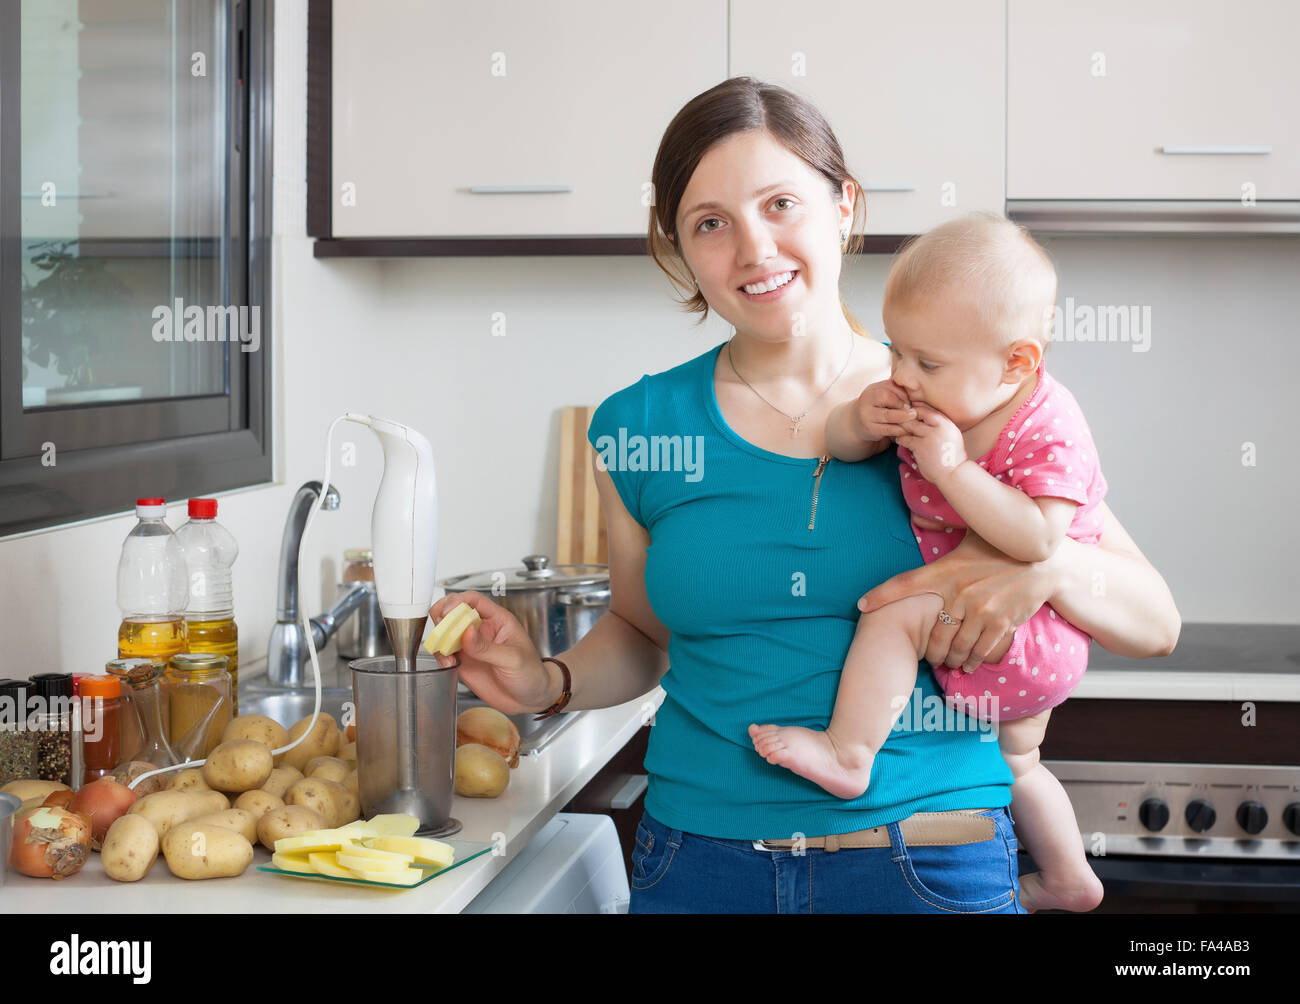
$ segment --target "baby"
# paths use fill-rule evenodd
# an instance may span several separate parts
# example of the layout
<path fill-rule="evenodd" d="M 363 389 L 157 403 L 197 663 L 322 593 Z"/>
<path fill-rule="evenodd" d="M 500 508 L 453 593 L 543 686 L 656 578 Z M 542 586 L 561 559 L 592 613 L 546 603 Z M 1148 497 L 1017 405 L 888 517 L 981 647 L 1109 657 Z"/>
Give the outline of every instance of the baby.
<path fill-rule="evenodd" d="M 892 379 L 872 385 L 827 421 L 828 449 L 842 460 L 858 460 L 898 443 L 902 486 L 918 545 L 927 564 L 955 548 L 968 527 L 1001 552 L 1024 563 L 1046 560 L 1066 536 L 1096 545 L 1102 532 L 1098 509 L 1107 487 L 1087 425 L 1075 398 L 1042 367 L 1056 293 L 1056 273 L 1045 252 L 1023 229 L 1002 217 L 979 212 L 940 226 L 909 244 L 899 254 L 888 277 L 882 310 L 892 357 Z M 1012 812 L 1021 841 L 1042 870 L 1021 880 L 1021 900 L 1026 909 L 1090 910 L 1101 901 L 1103 887 L 1088 865 L 1072 807 L 1063 788 L 1038 760 L 1049 713 L 1077 687 L 1085 670 L 1090 638 L 1045 605 L 1020 627 L 999 660 L 973 669 L 934 667 L 935 676 L 949 704 L 996 726 L 1000 748 L 1014 776 Z M 843 798 L 856 798 L 866 791 L 874 759 L 908 700 L 936 617 L 953 624 L 938 595 L 922 593 L 861 616 L 843 671 L 830 724 L 824 732 L 795 726 L 753 725 L 748 729 L 757 752 Z"/>

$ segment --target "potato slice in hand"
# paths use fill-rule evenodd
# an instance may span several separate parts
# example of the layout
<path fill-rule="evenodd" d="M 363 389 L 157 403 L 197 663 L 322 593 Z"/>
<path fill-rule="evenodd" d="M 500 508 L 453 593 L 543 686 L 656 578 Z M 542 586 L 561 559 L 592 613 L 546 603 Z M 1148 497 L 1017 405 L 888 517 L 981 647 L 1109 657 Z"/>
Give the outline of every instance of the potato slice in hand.
<path fill-rule="evenodd" d="M 435 625 L 422 646 L 426 653 L 433 654 L 452 655 L 461 650 L 461 640 L 464 632 L 470 625 L 480 625 L 482 621 L 480 615 L 469 604 L 462 602 L 452 609 Z"/>

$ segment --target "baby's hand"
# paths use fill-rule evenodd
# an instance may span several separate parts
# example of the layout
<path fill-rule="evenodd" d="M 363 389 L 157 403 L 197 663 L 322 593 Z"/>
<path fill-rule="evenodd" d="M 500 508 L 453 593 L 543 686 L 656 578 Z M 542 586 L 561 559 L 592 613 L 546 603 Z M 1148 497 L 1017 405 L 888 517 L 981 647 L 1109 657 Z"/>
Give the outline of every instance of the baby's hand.
<path fill-rule="evenodd" d="M 856 413 L 859 423 L 869 439 L 896 438 L 905 434 L 904 423 L 914 420 L 917 416 L 904 392 L 889 379 L 869 385 L 859 396 Z"/>
<path fill-rule="evenodd" d="M 918 406 L 918 418 L 905 424 L 903 435 L 895 437 L 897 442 L 911 451 L 916 459 L 919 471 L 924 478 L 939 486 L 949 473 L 968 459 L 960 430 L 943 414 L 923 404 Z"/>

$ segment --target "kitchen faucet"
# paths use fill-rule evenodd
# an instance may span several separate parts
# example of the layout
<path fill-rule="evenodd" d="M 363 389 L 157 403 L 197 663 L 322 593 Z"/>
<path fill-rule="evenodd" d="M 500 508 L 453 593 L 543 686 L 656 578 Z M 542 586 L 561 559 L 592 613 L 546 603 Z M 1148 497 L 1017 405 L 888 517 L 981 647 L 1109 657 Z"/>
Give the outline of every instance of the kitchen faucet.
<path fill-rule="evenodd" d="M 278 568 L 277 621 L 272 630 L 268 646 L 267 683 L 274 687 L 301 688 L 308 686 L 303 667 L 309 662 L 306 633 L 299 619 L 298 570 L 299 547 L 306 522 L 312 506 L 318 501 L 322 509 L 337 510 L 340 504 L 340 495 L 332 484 L 322 495 L 321 481 L 309 481 L 300 487 L 292 500 L 284 529 Z M 310 621 L 313 644 L 319 653 L 348 616 L 355 612 L 366 600 L 369 588 L 363 583 L 353 583 L 338 599 L 330 609 Z"/>

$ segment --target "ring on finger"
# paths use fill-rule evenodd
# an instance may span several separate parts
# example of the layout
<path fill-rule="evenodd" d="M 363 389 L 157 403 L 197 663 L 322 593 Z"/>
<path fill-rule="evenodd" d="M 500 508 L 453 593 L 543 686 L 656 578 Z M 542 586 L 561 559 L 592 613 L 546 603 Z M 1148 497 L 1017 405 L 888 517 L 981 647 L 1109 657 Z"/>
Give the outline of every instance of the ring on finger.
<path fill-rule="evenodd" d="M 941 609 L 938 615 L 938 619 L 947 626 L 955 626 L 962 623 L 958 620 L 953 619 L 947 611 Z"/>

